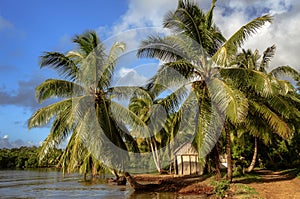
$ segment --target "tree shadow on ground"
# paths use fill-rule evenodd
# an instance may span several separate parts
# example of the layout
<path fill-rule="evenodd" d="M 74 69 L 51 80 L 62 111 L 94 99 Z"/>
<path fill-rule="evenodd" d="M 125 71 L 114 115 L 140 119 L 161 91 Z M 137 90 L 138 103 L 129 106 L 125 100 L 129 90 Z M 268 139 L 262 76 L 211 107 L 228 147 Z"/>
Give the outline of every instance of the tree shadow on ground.
<path fill-rule="evenodd" d="M 294 169 L 290 169 L 282 171 L 275 171 L 263 169 L 259 170 L 257 170 L 249 174 L 247 174 L 234 180 L 235 183 L 241 183 L 245 184 L 256 183 L 267 183 L 271 182 L 284 181 L 291 180 L 297 177 L 297 175 L 300 171 L 299 167 Z"/>

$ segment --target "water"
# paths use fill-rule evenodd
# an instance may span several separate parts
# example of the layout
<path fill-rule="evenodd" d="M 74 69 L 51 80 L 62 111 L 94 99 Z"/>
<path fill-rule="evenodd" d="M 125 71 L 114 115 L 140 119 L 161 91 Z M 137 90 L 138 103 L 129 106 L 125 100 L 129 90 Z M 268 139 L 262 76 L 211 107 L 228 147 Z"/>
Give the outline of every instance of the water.
<path fill-rule="evenodd" d="M 53 170 L 37 169 L 38 170 L 0 170 L 0 198 L 76 198 L 94 198 L 117 199 L 125 198 L 132 199 L 189 199 L 200 198 L 197 196 L 183 196 L 172 193 L 157 193 L 153 192 L 145 193 L 134 193 L 129 185 L 123 186 L 110 185 L 102 181 L 86 182 L 83 181 L 81 176 L 74 174 L 66 175 L 63 178 L 61 172 Z"/>

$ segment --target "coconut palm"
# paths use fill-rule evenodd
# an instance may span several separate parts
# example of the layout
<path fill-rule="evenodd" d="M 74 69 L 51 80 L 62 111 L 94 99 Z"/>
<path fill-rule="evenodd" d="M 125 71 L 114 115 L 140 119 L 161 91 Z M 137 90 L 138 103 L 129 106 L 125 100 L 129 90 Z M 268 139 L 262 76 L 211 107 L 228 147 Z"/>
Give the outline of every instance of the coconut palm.
<path fill-rule="evenodd" d="M 151 36 L 141 44 L 138 54 L 139 57 L 145 57 L 156 58 L 160 60 L 164 63 L 153 78 L 150 86 L 153 91 L 159 93 L 166 87 L 174 86 L 181 87 L 188 85 L 192 86 L 192 93 L 184 103 L 192 104 L 196 108 L 195 123 L 195 134 L 194 142 L 197 146 L 201 157 L 203 157 L 211 151 L 217 141 L 222 129 L 225 118 L 234 123 L 239 123 L 246 117 L 248 105 L 246 98 L 243 93 L 223 80 L 220 76 L 220 70 L 229 64 L 231 59 L 236 55 L 238 49 L 249 35 L 253 34 L 258 29 L 267 22 L 271 22 L 271 17 L 267 15 L 257 18 L 242 27 L 227 40 L 223 36 L 212 20 L 216 0 L 212 1 L 211 9 L 205 14 L 194 1 L 179 0 L 177 9 L 168 13 L 164 19 L 164 27 L 169 29 L 174 33 L 169 36 Z"/>
<path fill-rule="evenodd" d="M 83 143 L 76 132 L 72 134 L 64 151 L 57 166 L 62 168 L 63 173 L 68 172 L 66 173 L 78 172 L 84 175 L 84 179 L 86 180 L 87 178 L 87 174 L 90 173 L 92 178 L 96 177 L 97 174 L 105 172 L 105 166 L 100 160 L 95 158 Z"/>
<path fill-rule="evenodd" d="M 291 125 L 288 121 L 291 118 L 295 118 L 299 117 L 299 111 L 294 105 L 298 100 L 294 97 L 295 90 L 291 84 L 287 81 L 277 79 L 281 75 L 288 75 L 295 79 L 299 76 L 298 72 L 289 66 L 283 66 L 275 68 L 268 73 L 267 70 L 270 62 L 275 52 L 275 46 L 273 45 L 264 51 L 263 56 L 259 55 L 258 49 L 253 52 L 250 49 L 244 50 L 236 56 L 236 60 L 231 63 L 232 67 L 237 67 L 240 69 L 233 68 L 223 72 L 223 77 L 229 74 L 235 79 L 231 79 L 245 94 L 248 100 L 249 105 L 249 109 L 245 124 L 243 125 L 250 133 L 254 138 L 254 151 L 252 161 L 248 169 L 248 173 L 252 171 L 255 164 L 258 151 L 257 146 L 258 137 L 259 138 L 263 139 L 265 144 L 270 141 L 270 136 L 265 136 L 274 132 L 286 139 L 292 134 Z M 266 75 L 266 78 L 270 78 L 270 84 L 261 84 L 260 87 L 264 87 L 265 91 L 270 91 L 269 94 L 265 93 L 262 89 L 261 92 L 255 92 L 261 90 L 257 88 L 260 84 L 253 77 L 255 73 L 262 73 Z M 256 85 L 256 89 L 252 89 L 250 85 L 254 81 Z M 238 73 L 238 75 L 231 75 L 234 73 Z"/>
<path fill-rule="evenodd" d="M 77 48 L 64 54 L 57 52 L 46 52 L 42 55 L 40 64 L 41 68 L 49 67 L 57 71 L 62 79 L 49 79 L 40 84 L 36 89 L 36 98 L 41 103 L 50 98 L 59 99 L 54 103 L 40 109 L 32 115 L 28 122 L 28 128 L 38 127 L 52 122 L 50 133 L 42 144 L 41 159 L 52 148 L 60 144 L 69 137 L 71 137 L 67 145 L 65 158 L 69 157 L 68 167 L 75 167 L 80 161 L 84 159 L 83 155 L 92 153 L 93 159 L 98 160 L 107 165 L 117 169 L 121 169 L 122 164 L 129 158 L 125 151 L 132 149 L 137 150 L 134 140 L 128 132 L 124 124 L 120 122 L 122 118 L 117 118 L 113 117 L 110 111 L 111 107 L 118 104 L 112 98 L 114 89 L 118 90 L 118 88 L 112 88 L 112 79 L 118 55 L 123 51 L 125 47 L 124 43 L 117 42 L 112 45 L 111 49 L 107 52 L 103 44 L 94 31 L 89 31 L 80 35 L 76 35 L 73 40 Z M 119 153 L 114 153 L 112 146 L 123 150 Z M 119 90 L 127 91 L 125 87 Z"/>
<path fill-rule="evenodd" d="M 129 106 L 129 110 L 133 112 L 147 128 L 146 131 L 148 135 L 144 134 L 143 138 L 149 146 L 156 168 L 159 173 L 163 173 L 163 166 L 162 161 L 169 163 L 171 159 L 170 150 L 171 152 L 170 145 L 174 138 L 178 130 L 177 124 L 178 118 L 178 113 L 179 112 L 175 113 L 174 104 L 179 104 L 173 100 L 178 100 L 177 94 L 184 95 L 188 92 L 184 87 L 177 90 L 177 92 L 172 93 L 164 98 L 160 98 L 153 93 L 146 89 L 143 95 L 138 94 L 133 96 L 130 100 Z M 162 153 L 169 150 L 167 155 Z M 174 103 L 170 103 L 171 100 Z"/>

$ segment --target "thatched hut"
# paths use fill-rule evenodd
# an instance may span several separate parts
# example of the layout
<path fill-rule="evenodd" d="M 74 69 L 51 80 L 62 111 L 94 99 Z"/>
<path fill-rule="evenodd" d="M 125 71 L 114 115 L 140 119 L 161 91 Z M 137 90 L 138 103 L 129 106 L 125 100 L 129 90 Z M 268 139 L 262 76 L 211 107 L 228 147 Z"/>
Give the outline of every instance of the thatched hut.
<path fill-rule="evenodd" d="M 190 143 L 185 143 L 174 151 L 174 164 L 175 174 L 178 175 L 185 175 L 200 174 L 202 173 L 201 168 L 199 162 L 198 153 L 194 146 Z"/>

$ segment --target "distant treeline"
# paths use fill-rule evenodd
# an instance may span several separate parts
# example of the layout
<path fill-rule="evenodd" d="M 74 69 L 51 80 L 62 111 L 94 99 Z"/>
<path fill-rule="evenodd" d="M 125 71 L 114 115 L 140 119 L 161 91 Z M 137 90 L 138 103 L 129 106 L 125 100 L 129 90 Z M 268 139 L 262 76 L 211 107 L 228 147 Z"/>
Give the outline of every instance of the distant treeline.
<path fill-rule="evenodd" d="M 52 153 L 47 154 L 49 155 L 41 161 L 39 161 L 39 157 L 38 155 L 40 151 L 40 147 L 25 147 L 24 145 L 24 147 L 8 149 L 4 148 L 5 149 L 0 149 L 0 169 L 12 168 L 31 168 L 48 167 L 52 167 L 56 166 L 63 151 L 62 149 L 53 149 Z"/>

